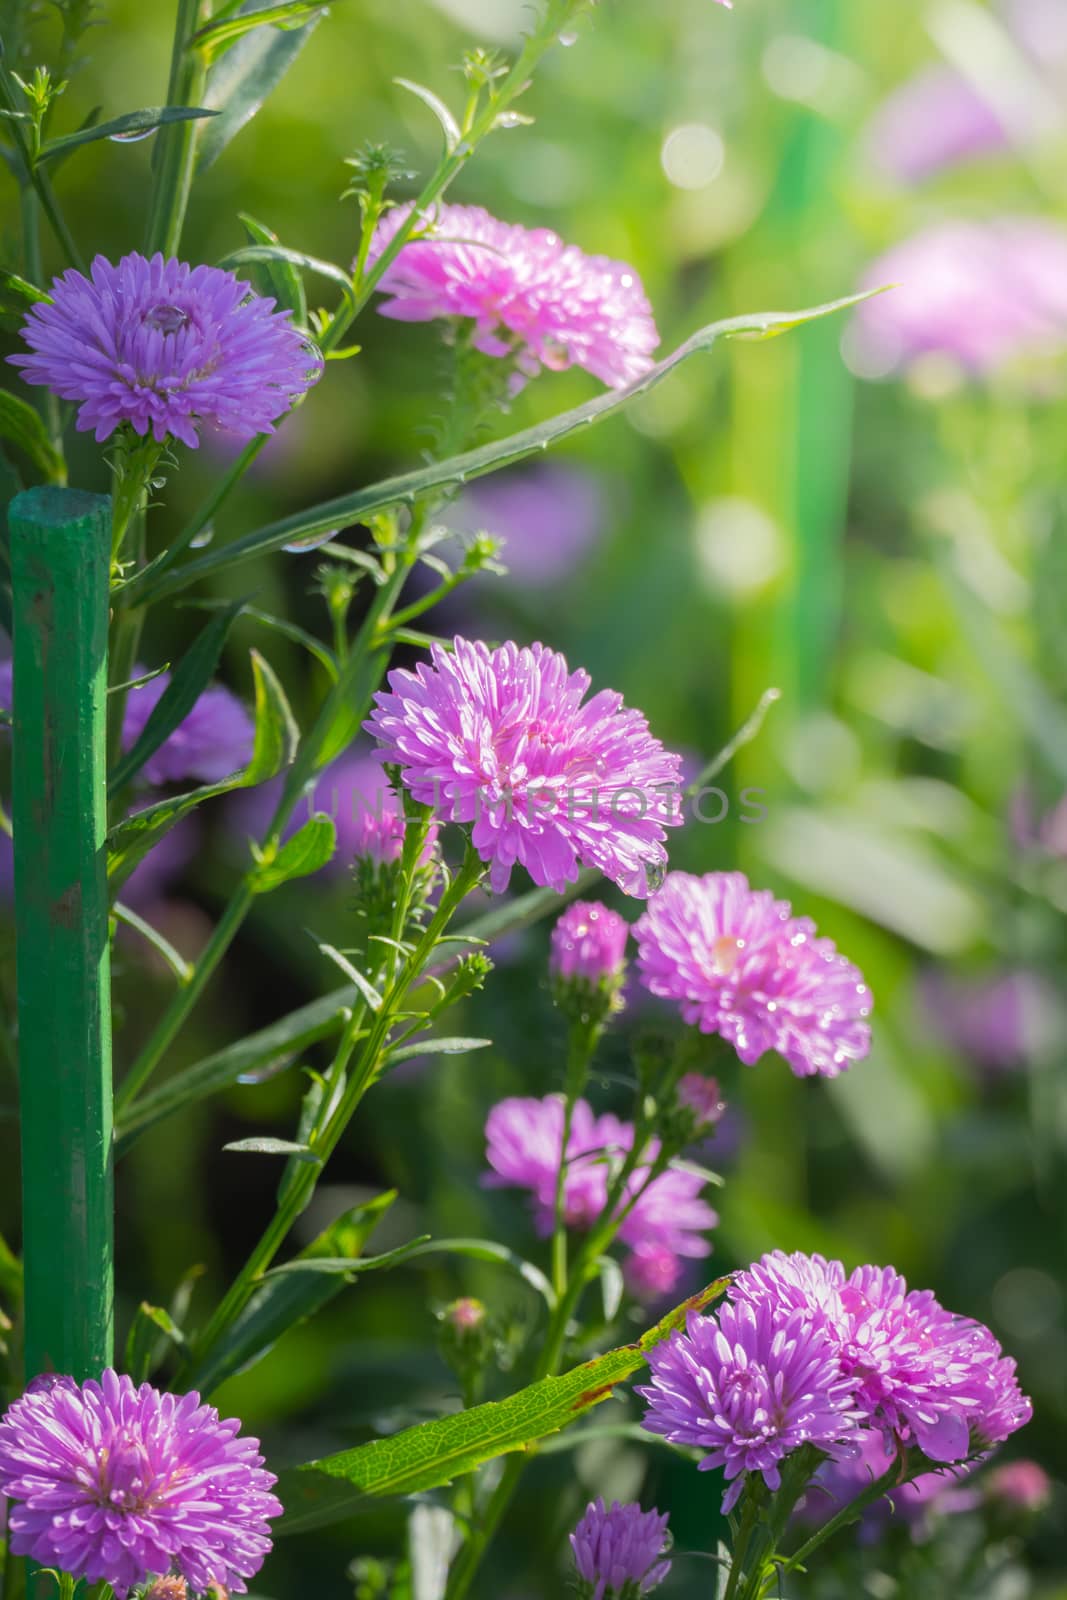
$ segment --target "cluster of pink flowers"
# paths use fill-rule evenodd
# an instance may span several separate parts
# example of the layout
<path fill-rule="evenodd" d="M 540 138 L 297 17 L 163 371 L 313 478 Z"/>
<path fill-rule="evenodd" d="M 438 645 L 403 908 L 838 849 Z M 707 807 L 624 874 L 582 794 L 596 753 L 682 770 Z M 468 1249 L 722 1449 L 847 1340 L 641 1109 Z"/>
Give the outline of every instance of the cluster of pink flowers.
<path fill-rule="evenodd" d="M 700 1196 L 705 1181 L 694 1172 L 668 1169 L 646 1186 L 652 1162 L 659 1156 L 659 1143 L 651 1140 L 619 1203 L 620 1213 L 632 1204 L 621 1224 L 617 1237 L 629 1247 L 626 1272 L 633 1292 L 650 1296 L 672 1289 L 682 1271 L 682 1259 L 709 1255 L 711 1247 L 704 1235 L 719 1219 Z M 531 1192 L 536 1229 L 545 1237 L 552 1232 L 565 1117 L 564 1097 L 555 1094 L 544 1099 L 511 1097 L 495 1105 L 486 1123 L 487 1156 L 492 1172 L 483 1180 L 488 1187 L 519 1187 Z M 567 1145 L 562 1217 L 568 1229 L 589 1230 L 605 1212 L 612 1173 L 634 1145 L 635 1127 L 611 1114 L 596 1115 L 584 1098 L 575 1103 Z"/>
<path fill-rule="evenodd" d="M 379 289 L 389 297 L 379 308 L 383 315 L 410 323 L 452 318 L 472 322 L 474 347 L 493 357 L 517 356 L 519 371 L 532 376 L 542 367 L 558 370 L 577 364 L 612 387 L 624 387 L 646 373 L 659 340 L 651 308 L 636 272 L 625 263 L 583 253 L 547 229 L 531 229 L 502 222 L 480 207 L 443 205 L 415 226 L 417 237 L 404 245 L 379 280 Z M 370 249 L 370 263 L 375 263 L 410 216 L 411 204 L 392 209 L 379 224 Z"/>
<path fill-rule="evenodd" d="M 1019 1388 L 1013 1363 L 984 1325 L 944 1310 L 929 1291 L 911 1291 L 895 1269 L 864 1266 L 847 1275 L 841 1263 L 813 1256 L 775 1252 L 735 1278 L 728 1301 L 716 1318 L 690 1317 L 686 1334 L 677 1334 L 650 1354 L 651 1385 L 638 1391 L 650 1402 L 644 1426 L 672 1441 L 706 1448 L 702 1468 L 724 1466 L 728 1483 L 724 1510 L 736 1503 L 746 1473 L 760 1472 L 771 1490 L 780 1486 L 780 1462 L 806 1442 L 832 1456 L 856 1455 L 871 1432 L 891 1451 L 914 1445 L 933 1463 L 957 1463 L 1002 1441 L 1031 1418 L 1031 1405 Z"/>
<path fill-rule="evenodd" d="M 789 905 L 766 891 L 753 891 L 741 873 L 711 873 L 701 877 L 675 871 L 669 874 L 635 926 L 640 979 L 652 994 L 676 1001 L 685 1020 L 706 1033 L 717 1033 L 731 1043 L 742 1061 L 752 1064 L 768 1051 L 780 1053 L 798 1076 L 836 1076 L 869 1051 L 871 995 L 860 973 L 827 938 L 818 938 L 812 920 L 793 916 Z"/>
<path fill-rule="evenodd" d="M 471 823 L 473 847 L 490 867 L 490 884 L 495 893 L 506 889 L 514 864 L 523 865 L 536 883 L 562 891 L 583 866 L 595 866 L 628 894 L 647 894 L 649 876 L 665 865 L 664 830 L 682 819 L 665 797 L 678 793 L 681 761 L 654 738 L 643 715 L 625 707 L 619 694 L 605 690 L 586 701 L 590 680 L 584 671 L 571 672 L 563 656 L 537 643 L 524 650 L 511 643 L 492 651 L 484 643 L 455 638 L 451 651 L 434 642 L 429 663 L 389 674 L 389 691 L 378 693 L 367 729 L 379 739 L 385 759 L 401 767 L 403 780 L 417 800 L 432 807 L 441 819 Z"/>

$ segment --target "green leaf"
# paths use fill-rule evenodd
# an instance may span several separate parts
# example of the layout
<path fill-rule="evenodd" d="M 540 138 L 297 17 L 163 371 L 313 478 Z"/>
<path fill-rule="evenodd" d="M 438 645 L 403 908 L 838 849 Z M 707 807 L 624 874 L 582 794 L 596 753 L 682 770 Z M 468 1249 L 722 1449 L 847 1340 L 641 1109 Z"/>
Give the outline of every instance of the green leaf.
<path fill-rule="evenodd" d="M 146 1381 L 164 1359 L 168 1343 L 183 1351 L 187 1347 L 184 1333 L 167 1310 L 142 1301 L 132 1321 L 125 1346 L 124 1369 L 137 1385 Z"/>
<path fill-rule="evenodd" d="M 66 465 L 63 457 L 53 446 L 43 421 L 38 413 L 30 404 L 6 390 L 0 390 L 0 437 L 9 441 L 29 459 L 47 483 L 66 484 Z"/>
<path fill-rule="evenodd" d="M 384 1064 L 389 1067 L 407 1060 L 434 1054 L 463 1054 L 471 1051 L 490 1047 L 494 1041 L 488 1039 L 460 1037 L 431 1037 L 397 1046 L 387 1052 Z"/>
<path fill-rule="evenodd" d="M 341 1031 L 348 1008 L 358 999 L 356 988 L 345 988 L 312 1002 L 271 1025 L 173 1075 L 148 1094 L 134 1101 L 120 1118 L 117 1129 L 117 1153 L 121 1158 L 144 1131 L 183 1108 L 279 1063 L 289 1066 L 304 1049 Z"/>
<path fill-rule="evenodd" d="M 298 831 L 280 847 L 273 860 L 259 864 L 254 873 L 254 889 L 257 894 L 267 893 L 291 880 L 318 872 L 332 857 L 336 848 L 336 829 L 333 819 L 325 813 L 314 813 Z"/>
<path fill-rule="evenodd" d="M 306 1164 L 321 1164 L 321 1157 L 307 1145 L 273 1137 L 257 1136 L 225 1144 L 222 1149 L 229 1152 L 280 1155 L 291 1156 Z"/>
<path fill-rule="evenodd" d="M 119 142 L 147 134 L 168 123 L 216 117 L 218 113 L 214 109 L 180 106 L 168 106 L 145 109 L 129 113 L 106 122 L 84 127 L 73 133 L 50 140 L 44 145 L 36 163 L 39 167 L 67 155 L 79 146 L 107 139 Z"/>
<path fill-rule="evenodd" d="M 189 1376 L 189 1385 L 206 1396 L 226 1379 L 246 1369 L 265 1356 L 286 1331 L 311 1316 L 346 1288 L 346 1278 L 338 1274 L 312 1272 L 281 1275 L 264 1282 L 254 1293 L 217 1346 L 199 1355 Z M 300 1260 L 341 1259 L 357 1260 L 374 1229 L 395 1201 L 396 1191 L 389 1191 L 343 1214 L 301 1253 Z"/>
<path fill-rule="evenodd" d="M 438 1254 L 455 1255 L 506 1266 L 538 1293 L 551 1309 L 556 1305 L 556 1296 L 551 1284 L 542 1271 L 507 1247 L 494 1241 L 474 1238 L 430 1239 L 410 1252 L 413 1257 Z"/>
<path fill-rule="evenodd" d="M 111 830 L 108 836 L 108 878 L 111 895 L 115 896 L 135 868 L 167 832 L 200 804 L 242 786 L 242 778 L 240 774 L 232 779 L 204 786 L 160 801 L 126 817 Z"/>
<path fill-rule="evenodd" d="M 446 153 L 451 154 L 461 140 L 461 130 L 450 110 L 440 98 L 426 87 L 418 83 L 401 77 L 393 78 L 394 84 L 410 92 L 422 101 L 431 111 L 440 125 L 444 135 Z"/>
<path fill-rule="evenodd" d="M 253 756 L 244 776 L 244 786 L 253 787 L 274 777 L 294 760 L 300 735 L 285 693 L 273 669 L 256 649 L 251 650 L 255 687 L 255 730 Z"/>
<path fill-rule="evenodd" d="M 119 762 L 109 778 L 109 795 L 119 793 L 190 714 L 214 675 L 227 634 L 243 608 L 244 601 L 236 601 L 209 621 L 199 634 L 174 671 L 170 681 L 151 713 L 139 738 Z"/>
<path fill-rule="evenodd" d="M 349 274 L 339 265 L 278 244 L 252 244 L 231 252 L 219 260 L 217 265 L 226 270 L 233 270 L 246 264 L 286 265 L 312 272 L 325 277 L 336 283 L 350 300 L 353 294 L 352 282 Z"/>
<path fill-rule="evenodd" d="M 506 1453 L 521 1450 L 562 1429 L 612 1394 L 615 1387 L 641 1369 L 650 1350 L 683 1325 L 689 1312 L 703 1310 L 726 1289 L 729 1279 L 720 1279 L 668 1314 L 636 1343 L 613 1350 L 560 1376 L 542 1379 L 503 1401 L 491 1402 L 416 1426 L 283 1473 L 278 1492 L 287 1511 L 278 1527 L 282 1533 L 303 1532 L 336 1521 L 351 1513 L 365 1496 L 406 1495 L 436 1489 Z"/>
<path fill-rule="evenodd" d="M 254 29 L 265 25 L 300 24 L 326 9 L 327 0 L 279 0 L 273 4 L 267 0 L 255 9 L 236 16 L 207 24 L 193 37 L 193 44 L 206 54 L 208 59 L 215 59 L 223 47 L 231 44 Z"/>
<path fill-rule="evenodd" d="M 40 303 L 52 304 L 52 297 L 46 292 L 20 276 L 6 269 L 0 268 L 0 315 L 18 325 L 32 305 Z"/>
<path fill-rule="evenodd" d="M 291 260 L 278 256 L 274 256 L 262 263 L 256 277 L 262 292 L 273 296 L 279 308 L 291 311 L 294 323 L 304 329 L 307 324 L 307 299 L 301 274 Z M 247 213 L 238 213 L 251 243 L 269 246 L 280 246 L 277 234 Z"/>
<path fill-rule="evenodd" d="M 429 1235 L 424 1235 L 377 1256 L 362 1257 L 357 1260 L 341 1257 L 336 1258 L 320 1257 L 310 1258 L 300 1257 L 270 1269 L 263 1274 L 264 1281 L 292 1274 L 319 1274 L 353 1276 L 390 1267 L 404 1263 L 421 1253 L 423 1248 L 429 1241 Z"/>
<path fill-rule="evenodd" d="M 206 104 L 221 113 L 204 130 L 197 149 L 196 170 L 198 174 L 210 167 L 234 137 L 252 118 L 295 61 L 325 13 L 316 11 L 300 28 L 283 31 L 271 26 L 257 27 L 237 40 L 210 69 L 203 98 Z M 247 3 L 239 15 L 243 17 L 253 15 L 261 7 Z"/>
<path fill-rule="evenodd" d="M 720 340 L 742 336 L 768 338 L 857 304 L 869 295 L 856 295 L 801 312 L 752 314 L 716 323 L 697 332 L 675 352 L 626 389 L 606 392 L 589 402 L 546 421 L 443 462 L 437 462 L 350 493 L 265 526 L 180 567 L 130 587 L 140 603 L 164 597 L 215 571 L 226 569 L 314 533 L 363 522 L 374 512 L 400 504 L 412 505 L 421 497 L 436 490 L 457 491 L 474 479 L 540 452 L 562 439 L 609 416 L 662 382 L 674 369 L 695 354 L 711 351 Z"/>

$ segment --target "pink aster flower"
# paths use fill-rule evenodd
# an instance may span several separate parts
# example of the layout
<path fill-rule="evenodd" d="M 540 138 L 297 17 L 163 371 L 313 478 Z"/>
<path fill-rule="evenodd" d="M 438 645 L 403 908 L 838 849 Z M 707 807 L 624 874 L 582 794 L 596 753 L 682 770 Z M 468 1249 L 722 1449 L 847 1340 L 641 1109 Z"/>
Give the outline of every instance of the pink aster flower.
<path fill-rule="evenodd" d="M 638 1300 L 650 1304 L 673 1294 L 677 1289 L 684 1270 L 683 1260 L 673 1251 L 663 1244 L 643 1244 L 628 1253 L 623 1264 L 624 1279 L 632 1295 Z"/>
<path fill-rule="evenodd" d="M 614 1503 L 606 1510 L 602 1497 L 590 1503 L 570 1538 L 580 1584 L 580 1600 L 615 1600 L 646 1595 L 658 1587 L 670 1572 L 671 1562 L 662 1558 L 669 1546 L 668 1516 L 655 1510 L 644 1512 L 637 1503 Z"/>
<path fill-rule="evenodd" d="M 904 370 L 920 357 L 932 353 L 946 355 L 974 376 L 989 374 L 1016 361 L 1062 354 L 1067 341 L 1067 228 L 1041 217 L 1017 216 L 976 223 L 952 220 L 938 223 L 900 243 L 874 263 L 864 277 L 865 286 L 897 285 L 888 293 L 876 296 L 858 308 L 854 329 L 859 353 L 871 371 Z"/>
<path fill-rule="evenodd" d="M 451 317 L 474 321 L 474 346 L 488 355 L 503 357 L 518 351 L 520 369 L 532 376 L 542 366 L 557 370 L 579 365 L 611 387 L 622 388 L 648 372 L 659 337 L 648 301 L 634 268 L 602 256 L 588 256 L 547 229 L 531 230 L 499 221 L 482 208 L 448 205 L 435 207 L 427 235 L 404 245 L 379 282 L 378 289 L 390 298 L 378 308 L 384 316 L 413 323 Z M 392 209 L 379 223 L 369 252 L 372 265 L 411 213 L 411 204 Z"/>
<path fill-rule="evenodd" d="M 544 1099 L 510 1098 L 492 1109 L 486 1124 L 487 1156 L 492 1172 L 483 1181 L 487 1187 L 521 1187 L 532 1193 L 536 1230 L 545 1237 L 552 1232 L 565 1109 L 563 1096 L 553 1095 Z M 619 1240 L 641 1254 L 656 1250 L 677 1257 L 703 1257 L 711 1252 L 703 1233 L 717 1224 L 717 1215 L 699 1196 L 705 1182 L 699 1174 L 670 1168 L 648 1183 L 650 1168 L 660 1149 L 653 1139 L 629 1179 L 619 1205 L 621 1212 L 639 1195 L 619 1227 Z M 587 1231 L 605 1212 L 612 1172 L 634 1145 L 634 1126 L 609 1114 L 597 1116 L 584 1098 L 575 1102 L 567 1151 L 563 1215 L 567 1227 Z M 662 1254 L 657 1271 L 665 1274 Z M 640 1280 L 644 1265 L 634 1268 Z"/>
<path fill-rule="evenodd" d="M 197 1593 L 216 1585 L 243 1594 L 271 1547 L 268 1522 L 283 1510 L 271 1491 L 276 1479 L 263 1468 L 257 1439 L 239 1436 L 237 1420 L 221 1421 L 215 1409 L 200 1404 L 198 1394 L 172 1395 L 109 1371 L 81 1385 L 66 1377 L 38 1380 L 0 1419 L 0 1491 L 14 1502 L 7 1521 L 13 1552 L 91 1583 L 108 1582 L 119 1600 L 154 1576 L 182 1576 Z"/>
<path fill-rule="evenodd" d="M 585 702 L 590 680 L 584 671 L 571 672 L 563 656 L 539 644 L 523 649 L 509 643 L 497 650 L 457 637 L 453 653 L 434 643 L 429 664 L 389 674 L 390 692 L 379 692 L 367 727 L 382 744 L 386 760 L 401 766 L 402 778 L 417 800 L 432 807 L 443 819 L 473 824 L 472 843 L 489 868 L 493 892 L 506 888 L 514 864 L 523 865 L 536 883 L 562 891 L 584 865 L 596 867 L 629 894 L 647 895 L 649 878 L 665 865 L 664 828 L 678 824 L 679 760 L 651 735 L 644 716 L 623 706 L 621 695 L 604 690 Z"/>
<path fill-rule="evenodd" d="M 987 1496 L 1006 1509 L 1015 1512 L 1034 1513 L 1043 1510 L 1051 1500 L 1052 1484 L 1048 1474 L 1037 1462 L 1025 1458 L 1005 1463 L 990 1473 L 984 1485 Z"/>
<path fill-rule="evenodd" d="M 837 1349 L 841 1369 L 856 1384 L 856 1399 L 866 1426 L 880 1429 L 891 1449 L 893 1439 L 914 1443 L 934 1462 L 960 1462 L 975 1448 L 998 1443 L 1030 1419 L 1031 1406 L 1019 1390 L 1013 1362 L 1004 1357 L 993 1335 L 981 1324 L 945 1311 L 929 1291 L 909 1291 L 903 1278 L 892 1268 L 860 1267 L 847 1277 L 842 1263 L 815 1256 L 774 1252 L 734 1279 L 730 1294 L 736 1302 L 768 1307 L 778 1314 L 797 1311 L 823 1318 Z"/>
<path fill-rule="evenodd" d="M 710 1129 L 718 1123 L 726 1110 L 726 1105 L 722 1098 L 718 1080 L 698 1072 L 684 1074 L 678 1085 L 678 1101 L 691 1111 L 697 1120 L 698 1129 Z"/>
<path fill-rule="evenodd" d="M 198 445 L 198 424 L 212 423 L 243 439 L 273 431 L 273 423 L 304 393 L 321 371 L 321 357 L 289 322 L 290 312 L 274 312 L 274 300 L 260 297 L 232 273 L 204 265 L 193 267 L 177 260 L 129 254 L 116 265 L 97 255 L 88 279 L 72 268 L 53 282 L 51 303 L 34 304 L 21 330 L 33 353 L 9 357 L 28 383 L 45 386 L 64 399 L 79 403 L 77 426 L 103 442 L 125 421 L 142 437 L 150 433 L 161 444 L 171 435 L 193 448 Z"/>
<path fill-rule="evenodd" d="M 162 785 L 193 778 L 207 784 L 222 780 L 246 766 L 252 755 L 254 736 L 252 720 L 240 700 L 224 687 L 215 684 L 204 691 L 186 717 L 144 765 L 139 776 L 149 784 Z M 123 745 L 127 750 L 136 743 L 171 680 L 170 672 L 162 672 L 145 684 L 128 692 L 123 723 Z"/>
<path fill-rule="evenodd" d="M 678 1002 L 683 1018 L 706 1033 L 718 1033 L 732 1044 L 741 1060 L 751 1065 L 770 1049 L 782 1055 L 797 1076 L 836 1076 L 869 1051 L 871 995 L 859 971 L 826 938 L 818 938 L 811 919 L 792 917 L 788 903 L 776 901 L 770 891 L 753 891 L 741 873 L 712 873 L 700 878 L 676 871 L 669 874 L 634 927 L 641 981 L 652 994 Z"/>
<path fill-rule="evenodd" d="M 577 980 L 594 986 L 607 979 L 617 978 L 623 967 L 629 926 L 621 916 L 598 902 L 575 901 L 559 918 L 552 931 L 549 967 L 553 976 L 571 982 Z"/>
<path fill-rule="evenodd" d="M 487 1187 L 519 1187 L 531 1191 L 537 1230 L 546 1237 L 553 1229 L 556 1187 L 564 1125 L 565 1102 L 562 1095 L 551 1095 L 542 1100 L 516 1097 L 503 1100 L 491 1110 L 486 1125 L 487 1157 L 493 1172 L 482 1180 Z M 605 1209 L 611 1166 L 632 1147 L 633 1127 L 609 1114 L 597 1116 L 585 1100 L 575 1102 L 568 1142 L 563 1214 L 567 1227 L 584 1230 L 592 1226 Z"/>
<path fill-rule="evenodd" d="M 674 1442 L 708 1450 L 699 1465 L 702 1470 L 723 1466 L 728 1485 L 722 1512 L 728 1512 L 740 1497 L 746 1472 L 759 1472 L 772 1492 L 781 1486 L 780 1462 L 805 1443 L 817 1446 L 831 1454 L 848 1447 L 858 1422 L 853 1400 L 854 1381 L 843 1374 L 824 1320 L 810 1311 L 786 1312 L 769 1304 L 726 1303 L 715 1318 L 690 1314 L 685 1335 L 677 1332 L 647 1354 L 653 1383 L 637 1390 L 650 1404 L 641 1426 Z"/>

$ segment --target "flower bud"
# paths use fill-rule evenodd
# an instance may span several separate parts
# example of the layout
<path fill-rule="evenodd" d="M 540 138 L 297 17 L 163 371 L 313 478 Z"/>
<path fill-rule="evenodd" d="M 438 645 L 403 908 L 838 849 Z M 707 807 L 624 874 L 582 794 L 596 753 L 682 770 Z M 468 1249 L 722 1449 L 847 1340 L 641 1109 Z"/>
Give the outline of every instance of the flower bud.
<path fill-rule="evenodd" d="M 721 1118 L 727 1107 L 721 1097 L 718 1079 L 695 1072 L 685 1073 L 678 1083 L 678 1101 L 681 1106 L 688 1109 L 696 1119 L 697 1131 L 713 1128 Z"/>
<path fill-rule="evenodd" d="M 557 922 L 552 932 L 549 966 L 556 1003 L 565 1014 L 577 1020 L 601 1022 L 622 1008 L 621 990 L 625 971 L 625 951 L 630 927 L 623 918 L 600 903 L 579 901 L 569 906 Z"/>

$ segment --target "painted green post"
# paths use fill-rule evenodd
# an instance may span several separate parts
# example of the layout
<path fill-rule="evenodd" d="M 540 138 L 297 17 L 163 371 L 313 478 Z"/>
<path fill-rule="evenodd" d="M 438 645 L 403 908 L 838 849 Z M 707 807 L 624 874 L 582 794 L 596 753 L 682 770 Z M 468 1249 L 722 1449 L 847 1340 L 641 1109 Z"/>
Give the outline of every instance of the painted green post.
<path fill-rule="evenodd" d="M 113 1251 L 110 988 L 105 840 L 105 772 L 110 503 L 106 497 L 45 486 L 20 495 L 9 505 L 14 656 L 13 810 L 27 1378 L 50 1370 L 83 1378 L 98 1374 L 112 1359 Z"/>

